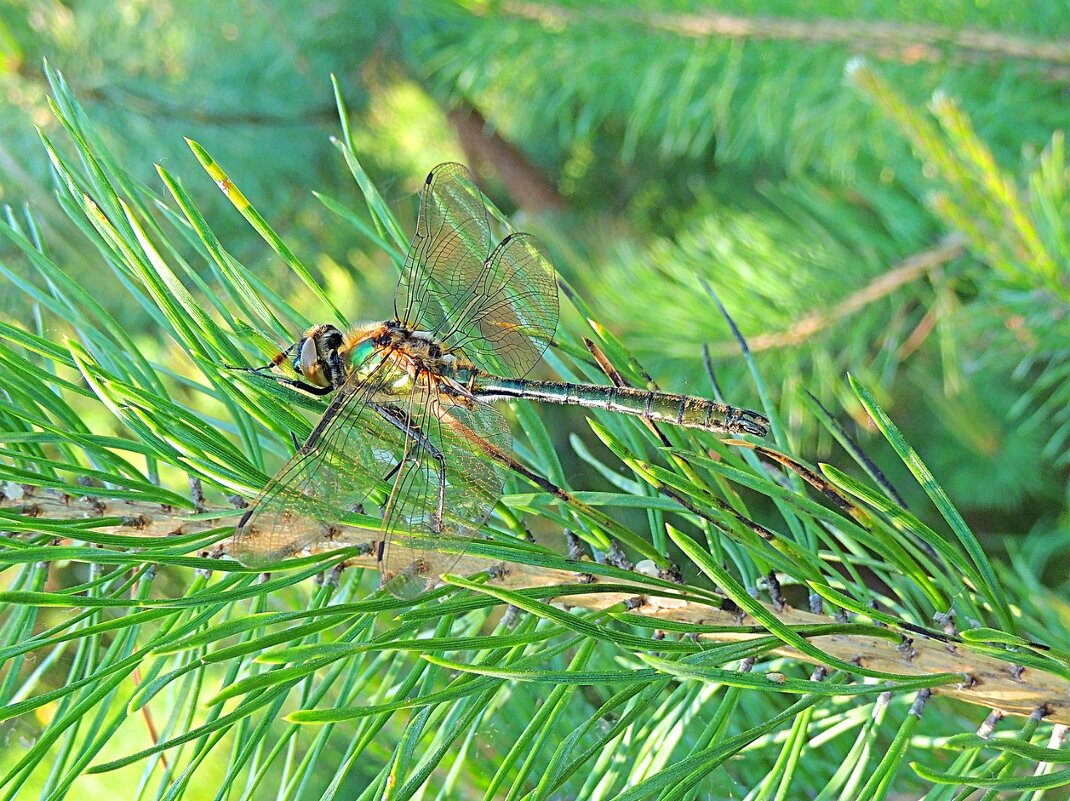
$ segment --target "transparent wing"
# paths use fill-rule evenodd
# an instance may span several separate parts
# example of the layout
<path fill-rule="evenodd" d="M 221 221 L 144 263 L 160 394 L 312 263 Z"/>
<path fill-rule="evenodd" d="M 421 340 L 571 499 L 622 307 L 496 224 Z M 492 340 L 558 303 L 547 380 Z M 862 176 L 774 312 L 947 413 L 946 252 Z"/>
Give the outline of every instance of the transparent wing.
<path fill-rule="evenodd" d="M 395 313 L 398 320 L 410 326 L 419 322 L 435 329 L 444 321 L 455 300 L 463 296 L 478 277 L 492 248 L 492 238 L 488 215 L 482 196 L 465 166 L 455 163 L 437 165 L 428 175 L 422 191 L 416 230 L 395 295 Z"/>
<path fill-rule="evenodd" d="M 323 539 L 329 539 L 337 521 L 366 502 L 377 505 L 388 497 L 391 487 L 389 476 L 405 446 L 405 435 L 377 411 L 396 397 L 395 385 L 406 376 L 385 363 L 364 381 L 354 379 L 341 387 L 303 446 L 273 477 L 239 522 L 228 552 L 245 565 L 261 567 L 273 564 Z"/>
<path fill-rule="evenodd" d="M 390 591 L 401 597 L 411 597 L 435 585 L 440 575 L 450 570 L 460 558 L 464 543 L 475 535 L 489 516 L 503 489 L 507 470 L 494 456 L 495 452 L 507 451 L 512 443 L 508 423 L 494 407 L 480 404 L 464 406 L 436 396 L 428 399 L 424 409 L 414 416 L 423 436 L 415 437 L 414 444 L 419 450 L 418 458 L 407 460 L 391 499 L 386 528 L 388 535 L 381 567 L 383 579 Z M 436 448 L 445 465 L 444 477 L 438 473 Z M 436 517 L 441 496 L 443 513 L 442 518 Z M 441 548 L 448 540 L 449 550 Z"/>
<path fill-rule="evenodd" d="M 395 297 L 395 313 L 405 325 L 426 330 L 451 349 L 462 349 L 478 366 L 501 374 L 523 376 L 539 359 L 555 333 L 559 313 L 556 281 L 552 261 L 544 246 L 528 234 L 512 234 L 491 251 L 491 232 L 484 200 L 465 166 L 449 162 L 432 169 L 424 185 L 416 231 Z"/>
<path fill-rule="evenodd" d="M 506 375 L 523 376 L 540 360 L 555 332 L 559 314 L 556 280 L 551 258 L 541 242 L 529 234 L 515 233 L 504 239 L 490 256 L 472 290 L 474 302 L 457 306 L 445 323 L 446 329 L 438 333 L 442 340 L 463 351 L 476 363 Z"/>
<path fill-rule="evenodd" d="M 228 552 L 245 565 L 264 568 L 332 536 L 332 531 L 346 515 L 363 507 L 363 513 L 382 517 L 374 532 L 385 540 L 382 570 L 383 583 L 395 594 L 408 598 L 431 586 L 459 560 L 464 543 L 479 530 L 500 497 L 507 469 L 492 455 L 509 448 L 511 440 L 507 423 L 494 407 L 456 405 L 384 362 L 369 378 L 342 386 L 303 447 L 271 480 L 240 521 Z M 447 539 L 451 550 L 440 550 Z"/>

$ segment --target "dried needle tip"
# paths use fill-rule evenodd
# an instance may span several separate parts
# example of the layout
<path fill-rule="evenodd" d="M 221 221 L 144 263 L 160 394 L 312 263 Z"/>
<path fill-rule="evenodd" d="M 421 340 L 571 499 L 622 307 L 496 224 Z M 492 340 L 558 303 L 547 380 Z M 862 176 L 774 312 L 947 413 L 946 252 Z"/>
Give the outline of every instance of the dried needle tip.
<path fill-rule="evenodd" d="M 623 550 L 615 540 L 611 540 L 610 545 L 610 549 L 607 555 L 607 561 L 614 566 L 624 570 L 632 570 L 634 566 L 627 557 Z"/>
<path fill-rule="evenodd" d="M 809 606 L 811 613 L 821 615 L 819 614 L 824 614 L 823 598 L 818 594 L 812 591 L 809 595 Z"/>
<path fill-rule="evenodd" d="M 1050 710 L 1046 704 L 1042 704 L 1035 709 L 1030 715 L 1030 720 L 1038 722 L 1051 713 Z"/>
<path fill-rule="evenodd" d="M 206 510 L 205 501 L 201 480 L 197 477 L 191 476 L 188 481 L 190 497 L 194 504 L 194 508 L 197 513 L 201 513 Z"/>
<path fill-rule="evenodd" d="M 766 578 L 767 587 L 773 607 L 778 612 L 782 612 L 787 606 L 780 583 L 774 571 L 770 571 Z"/>
<path fill-rule="evenodd" d="M 989 739 L 992 735 L 996 727 L 1002 719 L 1005 713 L 998 709 L 992 709 L 977 730 L 977 735 L 984 739 Z"/>
<path fill-rule="evenodd" d="M 231 494 L 226 496 L 226 500 L 237 509 L 246 509 L 249 505 L 247 500 L 238 494 Z"/>
<path fill-rule="evenodd" d="M 584 558 L 584 554 L 582 546 L 582 542 L 579 537 L 569 530 L 565 528 L 564 532 L 568 550 L 568 559 L 575 561 L 579 561 Z"/>
<path fill-rule="evenodd" d="M 911 706 L 909 713 L 914 716 L 920 718 L 927 701 L 932 694 L 931 690 L 926 688 L 920 691 Z"/>

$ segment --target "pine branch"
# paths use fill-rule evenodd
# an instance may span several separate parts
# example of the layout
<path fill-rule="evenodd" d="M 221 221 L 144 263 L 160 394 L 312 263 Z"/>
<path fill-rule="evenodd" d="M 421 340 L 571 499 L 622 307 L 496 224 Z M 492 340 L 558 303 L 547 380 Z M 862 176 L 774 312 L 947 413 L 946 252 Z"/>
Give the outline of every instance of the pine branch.
<path fill-rule="evenodd" d="M 1016 664 L 1010 651 L 1002 658 L 972 651 L 971 646 L 985 646 L 898 621 L 886 633 L 874 637 L 873 625 L 843 623 L 832 616 L 794 609 L 782 602 L 761 604 L 766 613 L 786 627 L 812 627 L 816 633 L 806 636 L 820 651 L 869 671 L 902 676 L 936 676 L 945 683 L 931 687 L 934 694 L 1028 718 L 1040 709 L 1045 720 L 1070 724 L 1070 678 Z M 515 590 L 570 587 L 570 592 L 557 599 L 568 608 L 629 613 L 650 620 L 650 626 L 676 624 L 669 630 L 690 632 L 700 640 L 720 643 L 743 642 L 767 636 L 760 622 L 722 597 L 720 605 L 684 600 L 687 589 L 662 586 L 663 595 L 640 577 L 601 576 L 586 572 L 600 566 L 577 560 L 573 571 L 522 563 L 509 563 L 487 557 L 464 556 L 453 569 L 457 573 L 489 573 L 488 587 Z M 90 497 L 75 498 L 26 486 L 23 498 L 0 498 L 0 510 L 10 510 L 21 516 L 48 521 L 82 521 L 119 516 L 119 524 L 92 526 L 95 532 L 139 537 L 187 535 L 219 530 L 219 518 L 234 517 L 234 510 L 212 510 L 209 514 L 192 517 L 160 505 L 128 501 L 112 504 Z M 377 542 L 364 531 L 342 526 L 336 539 L 310 551 L 327 553 L 340 547 L 358 547 L 363 553 L 345 561 L 347 568 L 377 569 Z M 773 654 L 822 665 L 812 656 L 786 645 L 773 649 Z M 201 553 L 216 559 L 227 556 L 224 539 L 212 552 L 203 547 Z M 821 626 L 844 629 L 836 634 L 817 634 Z M 591 592 L 575 591 L 578 583 L 589 585 Z M 546 603 L 555 599 L 552 593 L 538 596 Z M 719 627 L 717 632 L 703 632 L 701 627 Z M 608 591 L 597 590 L 600 584 L 609 585 Z M 959 678 L 948 684 L 949 673 Z M 229 526 L 222 536 L 230 537 Z"/>
<path fill-rule="evenodd" d="M 948 53 L 958 58 L 1036 61 L 1060 66 L 1070 64 L 1070 45 L 1058 40 L 1046 40 L 966 28 L 959 29 L 931 24 L 835 19 L 791 19 L 784 17 L 749 17 L 715 13 L 663 13 L 615 8 L 611 11 L 584 10 L 582 18 L 613 22 L 625 22 L 686 37 L 799 42 L 807 44 L 843 44 L 859 50 L 871 51 L 876 57 L 907 62 L 946 60 Z M 548 27 L 557 28 L 576 22 L 582 14 L 564 5 L 511 1 L 502 4 L 502 10 L 509 15 L 540 22 Z M 1049 69 L 1044 74 L 1052 80 L 1065 81 L 1070 71 Z"/>
<path fill-rule="evenodd" d="M 966 241 L 964 236 L 952 234 L 946 237 L 943 242 L 935 247 L 912 256 L 873 279 L 870 283 L 848 296 L 830 309 L 816 311 L 804 317 L 786 331 L 774 333 L 760 333 L 748 338 L 748 345 L 753 352 L 777 348 L 796 347 L 811 337 L 845 318 L 864 310 L 868 305 L 889 295 L 906 284 L 924 277 L 937 268 L 957 258 L 964 252 Z M 735 342 L 713 343 L 708 346 L 711 354 L 720 357 L 733 355 L 738 347 Z"/>
<path fill-rule="evenodd" d="M 477 171 L 487 168 L 492 169 L 504 184 L 509 195 L 520 208 L 532 213 L 564 209 L 564 201 L 553 185 L 523 154 L 519 149 L 505 139 L 496 131 L 488 130 L 488 123 L 476 108 L 468 104 L 460 104 L 449 111 L 448 116 L 456 131 L 467 160 Z"/>

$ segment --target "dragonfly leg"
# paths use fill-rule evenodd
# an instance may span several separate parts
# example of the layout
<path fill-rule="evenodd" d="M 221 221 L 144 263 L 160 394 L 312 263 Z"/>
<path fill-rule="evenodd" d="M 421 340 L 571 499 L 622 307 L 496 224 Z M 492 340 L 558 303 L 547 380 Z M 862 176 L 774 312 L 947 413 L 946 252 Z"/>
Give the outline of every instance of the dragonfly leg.
<path fill-rule="evenodd" d="M 432 524 L 432 530 L 436 533 L 440 533 L 442 528 L 442 523 L 444 512 L 445 480 L 445 476 L 442 462 L 439 460 L 439 495 L 437 509 Z M 419 458 L 410 456 L 396 463 L 381 479 L 382 482 L 387 483 L 394 477 L 406 462 L 414 464 L 419 464 Z"/>
<path fill-rule="evenodd" d="M 345 381 L 347 376 L 341 359 L 336 349 L 328 355 L 326 360 L 328 367 L 328 377 L 331 388 L 340 388 Z"/>
<path fill-rule="evenodd" d="M 271 372 L 289 359 L 304 339 L 300 342 L 295 343 L 279 353 L 267 364 L 252 368 L 240 366 L 224 365 L 226 369 L 240 371 L 263 377 L 267 377 L 282 385 L 313 396 L 324 396 L 335 390 L 343 381 L 342 366 L 336 351 L 333 355 L 333 360 L 330 364 L 330 374 L 331 384 L 327 387 L 317 386 L 304 381 L 291 379 Z"/>
<path fill-rule="evenodd" d="M 418 424 L 413 421 L 406 412 L 394 405 L 373 403 L 372 406 L 381 417 L 417 443 L 437 463 L 438 479 L 438 497 L 431 529 L 436 533 L 440 533 L 443 525 L 446 483 L 445 460 L 444 454 L 424 433 Z M 389 480 L 403 464 L 399 462 L 383 480 Z M 418 465 L 420 458 L 410 456 L 405 459 Z"/>
<path fill-rule="evenodd" d="M 296 349 L 299 343 L 294 343 L 284 350 L 279 352 L 268 364 L 253 368 L 229 365 L 224 365 L 225 369 L 238 370 L 255 373 L 260 373 L 274 369 L 287 360 Z"/>
<path fill-rule="evenodd" d="M 281 385 L 289 387 L 296 390 L 310 395 L 321 396 L 327 395 L 335 390 L 334 386 L 322 387 L 309 384 L 303 381 L 291 379 L 286 377 L 263 372 L 273 367 L 273 365 L 269 365 L 257 368 L 247 368 L 243 367 L 229 368 L 239 370 L 270 379 Z"/>
<path fill-rule="evenodd" d="M 382 483 L 387 483 L 393 479 L 404 463 L 404 460 L 397 462 L 381 479 Z"/>

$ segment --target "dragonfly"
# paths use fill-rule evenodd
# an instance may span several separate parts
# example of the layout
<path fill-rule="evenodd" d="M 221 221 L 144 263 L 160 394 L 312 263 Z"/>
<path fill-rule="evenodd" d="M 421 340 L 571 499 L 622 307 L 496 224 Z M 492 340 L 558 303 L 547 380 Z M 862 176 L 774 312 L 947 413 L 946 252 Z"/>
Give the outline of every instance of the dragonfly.
<path fill-rule="evenodd" d="M 243 514 L 227 551 L 246 566 L 267 567 L 335 536 L 346 516 L 378 506 L 377 553 L 382 586 L 401 598 L 413 597 L 431 588 L 458 562 L 465 544 L 482 528 L 502 494 L 511 459 L 511 431 L 497 403 L 518 400 L 574 405 L 634 415 L 646 420 L 722 433 L 766 435 L 768 419 L 756 412 L 696 397 L 637 388 L 530 379 L 526 377 L 552 341 L 559 319 L 556 273 L 547 247 L 531 234 L 511 233 L 495 245 L 486 204 L 467 167 L 449 162 L 433 168 L 422 187 L 416 228 L 395 294 L 393 318 L 344 331 L 331 324 L 315 325 L 266 365 L 248 370 L 310 395 L 332 397 L 308 437 Z"/>

